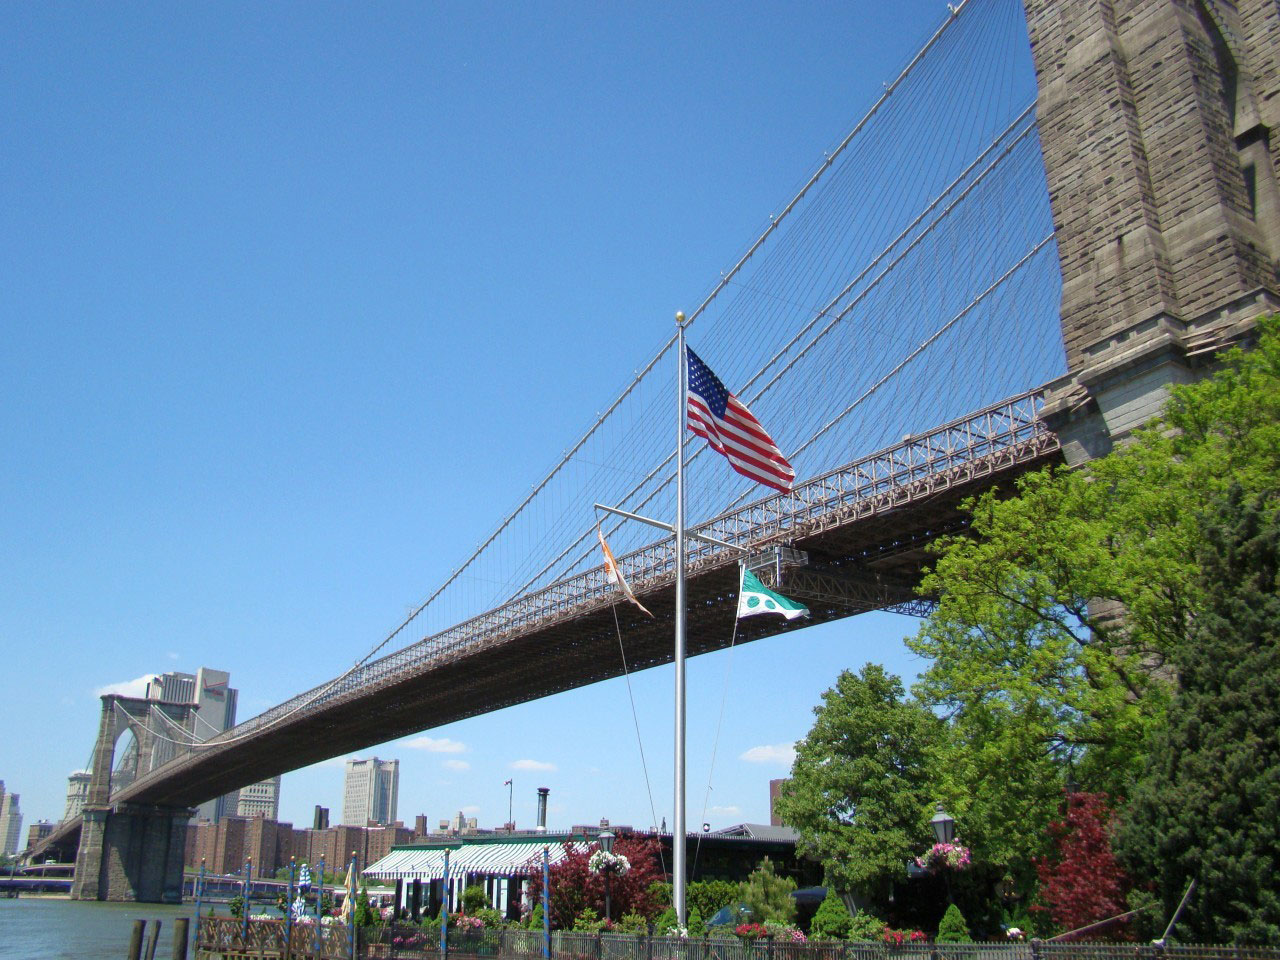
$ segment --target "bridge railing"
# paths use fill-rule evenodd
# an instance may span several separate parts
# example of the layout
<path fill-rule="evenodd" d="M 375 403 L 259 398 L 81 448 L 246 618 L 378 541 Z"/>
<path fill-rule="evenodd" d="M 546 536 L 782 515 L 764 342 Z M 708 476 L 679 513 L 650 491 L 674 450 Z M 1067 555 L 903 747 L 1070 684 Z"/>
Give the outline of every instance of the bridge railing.
<path fill-rule="evenodd" d="M 807 481 L 789 492 L 771 495 L 698 524 L 692 531 L 750 551 L 802 534 L 816 532 L 860 515 L 870 515 L 1058 448 L 1058 440 L 1038 416 L 1044 400 L 1044 388 L 1037 388 L 936 428 Z M 615 601 L 616 590 L 599 567 L 553 583 L 358 668 L 336 681 L 315 687 L 207 741 L 206 746 L 245 736 L 308 706 L 335 701 L 353 692 L 424 670 L 532 627 L 549 623 Z M 674 537 L 667 537 L 617 558 L 629 582 L 639 596 L 660 589 L 675 579 Z M 692 539 L 688 547 L 688 570 L 694 573 L 734 562 L 740 553 L 735 549 Z"/>

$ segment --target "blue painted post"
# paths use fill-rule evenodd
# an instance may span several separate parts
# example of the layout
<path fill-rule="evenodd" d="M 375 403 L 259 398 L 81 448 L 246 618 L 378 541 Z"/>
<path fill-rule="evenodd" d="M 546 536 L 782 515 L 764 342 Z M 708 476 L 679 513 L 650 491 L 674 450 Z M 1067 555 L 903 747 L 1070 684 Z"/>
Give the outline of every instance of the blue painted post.
<path fill-rule="evenodd" d="M 317 955 L 321 954 L 322 937 L 323 915 L 324 874 L 325 866 L 323 853 L 319 860 L 319 867 L 316 906 L 316 951 Z"/>
<path fill-rule="evenodd" d="M 243 885 L 242 926 L 243 935 L 247 943 L 250 908 L 249 908 L 251 888 L 252 856 L 247 857 L 244 869 Z"/>
<path fill-rule="evenodd" d="M 293 909 L 294 889 L 296 873 L 296 859 L 291 856 L 289 867 L 289 881 L 286 899 L 286 956 L 291 955 L 291 949 L 293 922 Z"/>
<path fill-rule="evenodd" d="M 549 846 L 544 845 L 542 855 L 542 902 L 544 914 L 543 924 L 544 930 L 543 956 L 546 960 L 550 960 L 551 954 L 551 927 L 549 901 Z"/>
<path fill-rule="evenodd" d="M 450 851 L 446 848 L 444 852 L 444 857 L 442 887 L 442 905 L 441 920 L 440 953 L 442 958 L 447 958 L 448 948 L 447 936 L 449 904 L 449 859 Z"/>
<path fill-rule="evenodd" d="M 350 960 L 356 960 L 356 876 L 356 852 L 353 851 L 348 869 L 347 880 L 347 894 L 349 907 L 348 916 L 348 927 Z"/>
<path fill-rule="evenodd" d="M 202 911 L 202 899 L 206 870 L 206 859 L 201 857 L 200 872 L 196 879 L 195 895 L 196 907 L 195 911 L 196 917 L 195 928 L 196 942 L 199 943 L 199 928 Z"/>

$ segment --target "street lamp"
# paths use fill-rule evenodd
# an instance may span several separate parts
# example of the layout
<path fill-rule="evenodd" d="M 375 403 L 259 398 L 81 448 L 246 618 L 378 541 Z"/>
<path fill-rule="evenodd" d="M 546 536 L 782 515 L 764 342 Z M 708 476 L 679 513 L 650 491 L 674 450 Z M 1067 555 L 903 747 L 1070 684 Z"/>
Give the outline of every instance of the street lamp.
<path fill-rule="evenodd" d="M 930 822 L 936 839 L 939 844 L 949 844 L 953 841 L 955 833 L 955 819 L 945 812 L 941 801 L 936 805 L 936 811 Z M 949 869 L 943 870 L 946 885 L 947 899 L 949 904 L 954 902 L 952 896 Z"/>
<path fill-rule="evenodd" d="M 931 826 L 938 843 L 950 843 L 954 840 L 955 826 L 955 819 L 945 812 L 942 804 L 940 801 L 936 807 L 936 813 L 931 819 Z"/>
<path fill-rule="evenodd" d="M 598 835 L 599 848 L 606 854 L 612 854 L 615 839 L 615 835 L 608 830 Z M 611 921 L 611 900 L 610 879 L 611 869 L 606 868 L 604 872 L 605 893 L 606 921 Z"/>

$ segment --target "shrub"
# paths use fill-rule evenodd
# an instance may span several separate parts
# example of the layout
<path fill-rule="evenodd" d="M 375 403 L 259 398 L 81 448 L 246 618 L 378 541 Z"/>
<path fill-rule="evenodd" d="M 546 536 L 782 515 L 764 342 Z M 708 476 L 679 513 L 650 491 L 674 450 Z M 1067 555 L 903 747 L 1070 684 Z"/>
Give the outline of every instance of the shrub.
<path fill-rule="evenodd" d="M 463 913 L 474 915 L 481 910 L 490 906 L 483 885 L 473 884 L 464 889 L 461 899 L 461 907 Z"/>
<path fill-rule="evenodd" d="M 767 856 L 741 887 L 741 898 L 750 909 L 753 920 L 762 923 L 768 921 L 790 924 L 794 922 L 796 913 L 795 899 L 790 894 L 797 888 L 793 879 L 776 875 L 772 862 Z"/>
<path fill-rule="evenodd" d="M 867 911 L 860 911 L 850 918 L 848 930 L 845 936 L 848 940 L 864 942 L 875 942 L 883 940 L 886 924 L 882 919 Z"/>
<path fill-rule="evenodd" d="M 544 914 L 542 905 L 539 901 L 534 907 L 528 918 L 528 929 L 541 931 L 544 927 Z"/>
<path fill-rule="evenodd" d="M 668 935 L 669 931 L 677 928 L 679 924 L 678 915 L 673 907 L 668 907 L 660 914 L 654 924 L 654 934 L 660 936 Z"/>
<path fill-rule="evenodd" d="M 641 914 L 635 912 L 624 914 L 618 922 L 616 930 L 621 933 L 637 934 L 647 934 L 648 930 L 648 919 Z"/>
<path fill-rule="evenodd" d="M 836 893 L 834 887 L 829 886 L 824 899 L 810 923 L 810 931 L 813 939 L 848 939 L 853 919 L 843 901 Z"/>
<path fill-rule="evenodd" d="M 936 940 L 941 943 L 969 943 L 973 942 L 966 923 L 959 908 L 954 903 L 949 905 L 939 925 Z"/>
<path fill-rule="evenodd" d="M 706 933 L 706 925 L 700 912 L 696 906 L 689 908 L 687 912 L 687 925 L 689 936 L 704 936 Z"/>

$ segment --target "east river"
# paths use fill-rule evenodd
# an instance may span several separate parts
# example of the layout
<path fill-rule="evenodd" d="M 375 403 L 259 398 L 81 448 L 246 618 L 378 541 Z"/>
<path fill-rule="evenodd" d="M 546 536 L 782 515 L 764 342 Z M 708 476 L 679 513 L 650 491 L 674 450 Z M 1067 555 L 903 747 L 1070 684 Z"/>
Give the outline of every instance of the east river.
<path fill-rule="evenodd" d="M 88 902 L 38 897 L 21 897 L 16 899 L 0 898 L 0 958 L 16 960 L 125 960 L 134 920 L 147 919 L 149 937 L 152 920 L 162 921 L 156 953 L 157 960 L 170 960 L 175 917 L 194 918 L 195 903 L 176 906 L 149 904 Z"/>

